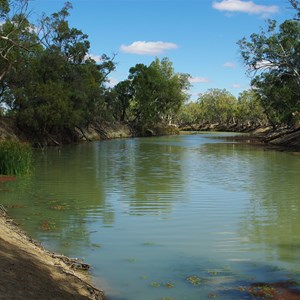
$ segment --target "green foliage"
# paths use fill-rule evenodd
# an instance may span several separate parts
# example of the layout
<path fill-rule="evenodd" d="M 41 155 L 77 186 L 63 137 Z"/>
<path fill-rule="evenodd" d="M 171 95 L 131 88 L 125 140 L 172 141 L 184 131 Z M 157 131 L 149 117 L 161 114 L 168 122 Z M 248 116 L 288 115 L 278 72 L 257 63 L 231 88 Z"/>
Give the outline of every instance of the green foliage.
<path fill-rule="evenodd" d="M 203 284 L 204 280 L 198 276 L 196 275 L 190 275 L 192 276 L 188 276 L 186 279 L 188 282 L 194 286 L 198 286 L 202 284 Z"/>
<path fill-rule="evenodd" d="M 275 20 L 269 21 L 269 25 L 266 31 L 262 30 L 259 34 L 255 33 L 250 36 L 250 41 L 244 38 L 238 42 L 243 60 L 250 73 L 254 73 L 254 77 L 252 81 L 252 85 L 261 102 L 270 122 L 275 126 L 279 124 L 292 124 L 294 120 L 293 116 L 299 112 L 300 108 L 300 60 L 299 56 L 300 50 L 300 18 L 299 1 L 295 0 L 289 0 L 290 3 L 296 11 L 296 18 L 285 21 L 278 26 Z"/>
<path fill-rule="evenodd" d="M 202 123 L 216 124 L 227 125 L 235 123 L 234 119 L 237 106 L 237 101 L 235 97 L 226 90 L 216 89 L 210 89 L 205 93 L 199 95 L 198 101 L 200 108 L 202 112 Z"/>
<path fill-rule="evenodd" d="M 199 104 L 200 103 L 190 102 L 181 107 L 177 115 L 176 120 L 177 118 L 177 123 L 181 126 L 187 125 L 192 126 L 195 124 L 199 124 L 202 121 L 203 117 L 203 112 Z"/>
<path fill-rule="evenodd" d="M 268 123 L 267 116 L 264 112 L 263 106 L 261 104 L 260 100 L 255 91 L 251 90 L 246 90 L 239 95 L 238 100 L 236 114 L 236 120 L 239 125 L 243 127 L 255 127 L 269 124 Z"/>
<path fill-rule="evenodd" d="M 216 124 L 227 127 L 232 126 L 238 126 L 242 128 L 249 127 L 253 128 L 258 126 L 267 124 L 267 117 L 256 93 L 252 90 L 242 92 L 237 100 L 236 98 L 226 90 L 215 89 L 211 89 L 199 96 L 198 102 L 191 102 L 184 105 L 180 110 L 177 117 L 177 123 L 181 126 L 187 125 L 192 127 L 195 125 Z"/>
<path fill-rule="evenodd" d="M 20 15 L 16 15 L 1 26 L 2 34 L 11 33 L 10 37 L 21 47 L 15 47 L 6 54 L 7 60 L 0 60 L 0 67 L 6 75 L 1 82 L 1 97 L 0 101 L 10 108 L 16 117 L 18 126 L 40 141 L 47 140 L 48 135 L 72 131 L 77 126 L 82 126 L 103 115 L 105 108 L 105 84 L 109 73 L 116 67 L 108 56 L 103 54 L 99 65 L 87 55 L 90 45 L 87 35 L 75 28 L 70 27 L 68 21 L 69 11 L 72 7 L 70 3 L 66 3 L 62 10 L 53 14 L 49 17 L 45 16 L 40 22 L 39 27 L 44 34 L 40 36 L 32 29 L 34 25 Z M 3 42 L 8 42 L 0 38 L 3 47 L 11 48 Z"/>
<path fill-rule="evenodd" d="M 130 74 L 127 80 L 121 82 L 111 89 L 107 89 L 106 84 L 109 73 L 115 69 L 115 64 L 110 57 L 103 54 L 99 63 L 89 57 L 90 42 L 87 35 L 77 28 L 72 28 L 68 21 L 72 6 L 70 2 L 66 3 L 61 10 L 49 16 L 44 15 L 38 24 L 31 24 L 26 14 L 28 0 L 22 0 L 18 2 L 18 13 L 9 15 L 10 3 L 4 0 L 0 1 L 0 12 L 4 21 L 0 28 L 0 103 L 8 108 L 8 114 L 16 118 L 18 126 L 38 142 L 46 143 L 48 139 L 63 132 L 71 133 L 76 127 L 86 126 L 95 120 L 112 120 L 132 122 L 142 133 L 160 124 L 169 124 L 181 106 L 188 97 L 186 93 L 189 86 L 188 75 L 175 73 L 171 62 L 166 58 L 161 60 L 157 59 L 148 66 L 139 64 L 130 69 Z M 32 28 L 40 28 L 38 32 Z"/>
<path fill-rule="evenodd" d="M 128 79 L 120 82 L 106 94 L 106 102 L 113 115 L 115 120 L 131 122 L 136 126 L 140 133 L 146 133 L 148 129 L 154 129 L 159 124 L 169 124 L 172 120 L 186 99 L 188 98 L 187 91 L 189 87 L 189 75 L 185 74 L 175 73 L 172 63 L 168 58 L 163 58 L 162 60 L 156 59 L 148 66 L 142 64 L 138 64 L 134 67 L 130 68 Z"/>
<path fill-rule="evenodd" d="M 173 113 L 177 113 L 182 104 L 188 99 L 186 92 L 189 86 L 188 75 L 175 73 L 171 62 L 166 58 L 161 60 L 157 59 L 151 63 L 149 67 L 143 73 L 139 74 L 134 78 L 135 96 L 137 103 L 137 114 L 138 118 L 137 121 L 143 125 L 148 125 L 150 126 L 159 122 L 168 123 L 172 120 Z"/>
<path fill-rule="evenodd" d="M 0 142 L 0 174 L 5 175 L 16 175 L 25 174 L 30 171 L 32 158 L 32 152 L 31 147 L 29 144 L 13 141 L 8 140 Z"/>
<path fill-rule="evenodd" d="M 111 90 L 111 91 L 107 93 L 107 97 L 106 100 L 111 109 L 114 116 L 115 120 L 120 121 L 124 121 L 129 120 L 130 116 L 129 107 L 130 107 L 130 103 L 134 96 L 134 90 L 130 80 L 125 80 L 120 82 Z"/>
<path fill-rule="evenodd" d="M 175 73 L 172 63 L 166 57 L 161 60 L 157 59 L 148 66 L 142 64 L 138 64 L 130 69 L 128 79 L 116 85 L 112 91 L 110 102 L 119 120 L 125 120 L 134 122 L 141 132 L 147 128 L 151 128 L 159 123 L 164 124 L 170 123 L 174 115 L 179 109 L 183 103 L 188 97 L 186 93 L 189 86 L 188 75 Z"/>
<path fill-rule="evenodd" d="M 9 0 L 0 0 L 0 18 L 4 18 L 6 16 L 10 9 L 9 6 Z"/>
<path fill-rule="evenodd" d="M 90 42 L 87 35 L 77 28 L 72 28 L 68 21 L 72 6 L 70 2 L 66 3 L 61 10 L 49 16 L 44 15 L 38 24 L 31 24 L 26 14 L 27 0 L 20 0 L 18 13 L 8 17 L 9 1 L 0 0 L 0 11 L 5 21 L 0 27 L 0 44 L 2 59 L 0 59 L 0 103 L 9 108 L 8 114 L 16 118 L 18 126 L 38 142 L 46 143 L 48 139 L 63 132 L 71 133 L 77 127 L 85 126 L 96 120 L 112 120 L 132 122 L 140 132 L 145 132 L 160 124 L 169 124 L 181 106 L 188 97 L 186 93 L 189 86 L 188 75 L 175 73 L 172 63 L 165 57 L 161 60 L 157 59 L 148 66 L 139 64 L 130 69 L 130 74 L 127 80 L 121 82 L 111 89 L 107 89 L 106 84 L 109 73 L 115 69 L 115 64 L 110 57 L 103 54 L 99 63 L 89 57 Z M 38 32 L 32 28 L 40 28 Z"/>

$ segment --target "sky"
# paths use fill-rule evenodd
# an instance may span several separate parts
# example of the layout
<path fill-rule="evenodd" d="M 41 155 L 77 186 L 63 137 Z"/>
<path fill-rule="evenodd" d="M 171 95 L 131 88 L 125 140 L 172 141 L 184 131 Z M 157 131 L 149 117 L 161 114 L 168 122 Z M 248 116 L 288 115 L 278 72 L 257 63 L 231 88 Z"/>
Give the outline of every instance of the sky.
<path fill-rule="evenodd" d="M 129 69 L 139 63 L 148 65 L 156 58 L 168 57 L 173 64 L 175 72 L 190 74 L 192 87 L 190 91 L 192 102 L 197 99 L 199 93 L 203 93 L 212 88 L 226 89 L 236 96 L 243 91 L 249 88 L 251 79 L 246 75 L 246 69 L 241 58 L 237 42 L 244 37 L 248 38 L 253 33 L 258 33 L 261 28 L 266 28 L 267 19 L 274 19 L 281 23 L 286 19 L 293 17 L 294 13 L 287 0 L 144 0 L 71 0 L 73 8 L 70 12 L 69 22 L 70 26 L 81 30 L 88 35 L 91 46 L 89 55 L 96 60 L 104 53 L 110 56 L 116 55 L 114 60 L 117 64 L 116 71 L 110 74 L 110 82 L 111 86 L 127 78 Z M 62 0 L 30 0 L 31 15 L 36 19 L 44 12 L 48 15 L 61 9 L 66 1 Z"/>

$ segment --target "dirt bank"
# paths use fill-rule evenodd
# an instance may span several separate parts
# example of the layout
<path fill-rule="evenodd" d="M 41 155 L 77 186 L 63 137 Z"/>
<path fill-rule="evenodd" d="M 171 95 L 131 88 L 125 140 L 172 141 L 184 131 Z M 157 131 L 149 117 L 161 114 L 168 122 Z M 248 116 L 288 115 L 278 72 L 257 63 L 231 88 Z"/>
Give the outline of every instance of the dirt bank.
<path fill-rule="evenodd" d="M 0 239 L 0 299 L 11 300 L 35 300 L 60 299 L 67 300 L 96 299 L 101 300 L 105 299 L 103 293 L 91 285 L 89 277 L 86 272 L 75 270 L 78 265 L 75 261 L 59 255 L 49 252 L 19 229 L 13 221 L 6 216 L 4 209 L 0 205 L 0 230 L 1 234 Z"/>
<path fill-rule="evenodd" d="M 17 140 L 28 142 L 37 148 L 41 147 L 42 148 L 49 146 L 56 146 L 68 144 L 91 141 L 106 140 L 120 138 L 124 138 L 148 136 L 153 136 L 172 135 L 179 134 L 179 129 L 173 125 L 157 124 L 149 128 L 141 128 L 135 125 L 124 122 L 115 122 L 95 121 L 85 126 L 77 126 L 72 130 L 62 130 L 61 132 L 49 133 L 44 136 L 38 136 L 32 132 L 27 130 L 27 131 L 17 127 L 13 118 L 11 118 L 4 116 L 0 116 L 0 141 L 8 139 Z"/>
<path fill-rule="evenodd" d="M 271 127 L 264 127 L 254 128 L 250 127 L 246 128 L 239 128 L 235 126 L 228 127 L 224 126 L 220 126 L 218 124 L 210 125 L 202 126 L 197 125 L 182 128 L 179 130 L 188 131 L 207 131 L 234 132 L 245 133 L 245 135 L 238 135 L 233 137 L 229 137 L 225 139 L 237 141 L 242 143 L 244 142 L 252 144 L 265 146 L 284 151 L 300 151 L 300 125 L 293 127 L 282 127 L 275 129 Z"/>
<path fill-rule="evenodd" d="M 76 143 L 86 141 L 105 140 L 109 139 L 122 138 L 126 138 L 134 136 L 132 129 L 128 124 L 119 122 L 95 122 L 84 127 L 75 127 L 74 130 L 63 131 L 58 133 L 52 134 L 49 133 L 47 136 L 40 137 L 38 138 L 33 132 L 22 131 L 22 129 L 17 127 L 13 118 L 6 117 L 0 116 L 0 141 L 8 139 L 25 141 L 30 143 L 37 147 L 42 146 L 53 146 L 65 144 Z"/>

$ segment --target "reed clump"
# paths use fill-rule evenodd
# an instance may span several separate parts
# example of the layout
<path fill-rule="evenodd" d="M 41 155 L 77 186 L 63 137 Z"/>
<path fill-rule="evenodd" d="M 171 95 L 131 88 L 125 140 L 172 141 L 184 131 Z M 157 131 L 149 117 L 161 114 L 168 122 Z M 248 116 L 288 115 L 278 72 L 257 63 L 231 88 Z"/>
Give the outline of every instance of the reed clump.
<path fill-rule="evenodd" d="M 0 141 L 0 174 L 5 175 L 20 175 L 25 174 L 30 172 L 32 161 L 32 150 L 31 146 L 27 143 L 16 141 L 9 140 Z"/>

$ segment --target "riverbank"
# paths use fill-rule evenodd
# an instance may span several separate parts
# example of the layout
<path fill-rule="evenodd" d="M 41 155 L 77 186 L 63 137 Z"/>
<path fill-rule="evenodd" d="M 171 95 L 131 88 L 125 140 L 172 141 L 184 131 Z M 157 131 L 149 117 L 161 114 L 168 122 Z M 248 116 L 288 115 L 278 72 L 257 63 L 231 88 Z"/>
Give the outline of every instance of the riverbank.
<path fill-rule="evenodd" d="M 0 281 L 0 299 L 10 300 L 45 300 L 49 299 L 80 300 L 86 299 L 101 300 L 105 299 L 103 292 L 94 287 L 91 283 L 88 273 L 77 269 L 87 266 L 72 259 L 52 253 L 48 251 L 21 230 L 6 214 L 4 208 L 0 206 L 0 230 L 1 234 L 0 241 L 0 260 L 1 264 Z"/>
<path fill-rule="evenodd" d="M 50 134 L 39 138 L 31 132 L 25 132 L 16 126 L 14 119 L 12 118 L 0 116 L 0 141 L 8 139 L 28 142 L 38 148 L 43 148 L 49 146 L 59 146 L 59 145 L 93 141 L 114 139 L 119 138 L 126 138 L 144 136 L 157 136 L 179 134 L 179 130 L 176 126 L 168 125 L 167 126 L 158 124 L 152 128 L 138 128 L 132 124 L 124 122 L 105 122 L 95 121 L 85 126 L 80 127 L 76 127 L 71 131 L 64 131 L 54 134 Z"/>
<path fill-rule="evenodd" d="M 291 128 L 285 127 L 281 127 L 274 130 L 272 127 L 247 128 L 227 127 L 217 125 L 213 126 L 203 126 L 197 127 L 195 126 L 182 128 L 185 132 L 194 131 L 202 131 L 206 132 L 213 131 L 227 132 L 231 132 L 242 133 L 239 135 L 231 136 L 225 139 L 237 142 L 263 146 L 283 151 L 300 151 L 300 125 Z"/>

